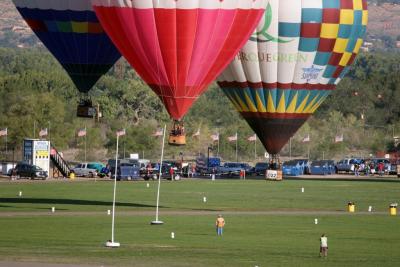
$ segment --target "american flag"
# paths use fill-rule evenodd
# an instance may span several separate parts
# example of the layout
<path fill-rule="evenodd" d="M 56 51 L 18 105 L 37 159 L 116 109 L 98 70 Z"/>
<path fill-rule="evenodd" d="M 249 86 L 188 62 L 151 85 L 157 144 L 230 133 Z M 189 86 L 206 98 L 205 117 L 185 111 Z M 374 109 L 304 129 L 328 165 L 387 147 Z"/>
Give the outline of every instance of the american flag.
<path fill-rule="evenodd" d="M 41 129 L 39 133 L 39 136 L 42 137 L 49 135 L 48 134 L 48 130 L 46 127 L 45 129 Z"/>
<path fill-rule="evenodd" d="M 121 129 L 117 131 L 116 134 L 118 137 L 121 136 L 127 135 L 126 134 L 126 130 L 125 129 Z"/>
<path fill-rule="evenodd" d="M 247 138 L 248 141 L 253 141 L 253 142 L 257 140 L 257 138 L 256 134 L 253 135 Z"/>
<path fill-rule="evenodd" d="M 309 134 L 303 138 L 302 141 L 304 143 L 310 142 L 310 135 Z"/>
<path fill-rule="evenodd" d="M 8 128 L 7 128 L 0 130 L 0 136 L 7 136 L 8 134 Z"/>
<path fill-rule="evenodd" d="M 343 142 L 343 134 L 335 136 L 335 143 Z"/>
<path fill-rule="evenodd" d="M 215 134 L 214 134 L 210 136 L 211 138 L 214 142 L 219 140 L 219 134 L 217 133 Z"/>
<path fill-rule="evenodd" d="M 78 137 L 81 137 L 86 136 L 87 132 L 85 127 L 84 129 L 80 129 L 77 134 Z"/>
<path fill-rule="evenodd" d="M 200 136 L 200 127 L 192 136 L 192 137 L 196 137 Z"/>
<path fill-rule="evenodd" d="M 163 129 L 162 128 L 158 128 L 152 135 L 152 136 L 157 137 L 164 135 L 163 134 Z"/>
<path fill-rule="evenodd" d="M 237 141 L 238 137 L 237 133 L 233 136 L 228 137 L 228 141 L 230 142 L 235 141 Z"/>

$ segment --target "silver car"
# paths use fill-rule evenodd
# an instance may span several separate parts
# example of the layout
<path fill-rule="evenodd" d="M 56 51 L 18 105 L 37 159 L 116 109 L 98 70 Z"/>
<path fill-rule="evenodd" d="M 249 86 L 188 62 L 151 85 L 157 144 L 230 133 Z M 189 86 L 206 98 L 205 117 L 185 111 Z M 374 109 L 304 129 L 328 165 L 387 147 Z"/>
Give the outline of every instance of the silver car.
<path fill-rule="evenodd" d="M 71 170 L 75 173 L 76 176 L 87 177 L 93 177 L 97 176 L 97 169 L 93 168 L 90 167 L 92 167 L 91 164 L 87 163 L 81 163 L 77 165 Z"/>

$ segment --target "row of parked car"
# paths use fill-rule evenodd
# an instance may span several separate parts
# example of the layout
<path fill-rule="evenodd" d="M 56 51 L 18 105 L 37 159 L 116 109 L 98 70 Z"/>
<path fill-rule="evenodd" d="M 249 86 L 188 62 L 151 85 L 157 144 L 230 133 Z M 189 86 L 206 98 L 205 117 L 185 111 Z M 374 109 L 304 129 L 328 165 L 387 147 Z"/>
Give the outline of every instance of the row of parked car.
<path fill-rule="evenodd" d="M 284 176 L 296 176 L 308 174 L 319 175 L 329 175 L 337 173 L 362 173 L 367 171 L 371 174 L 378 173 L 380 164 L 382 164 L 383 168 L 382 172 L 389 174 L 398 174 L 400 178 L 400 173 L 397 172 L 397 164 L 392 164 L 388 159 L 380 158 L 367 159 L 351 158 L 347 158 L 336 162 L 332 160 L 317 160 L 311 161 L 307 159 L 296 159 L 287 161 L 282 164 L 282 172 Z M 206 171 L 209 173 L 214 173 L 219 176 L 238 176 L 241 170 L 245 170 L 247 175 L 264 176 L 266 171 L 269 167 L 268 162 L 259 162 L 253 167 L 246 163 L 232 162 L 228 162 L 218 166 L 209 167 Z"/>
<path fill-rule="evenodd" d="M 369 159 L 351 158 L 346 158 L 335 163 L 333 160 L 315 160 L 311 162 L 307 159 L 298 159 L 287 161 L 282 164 L 282 172 L 284 176 L 297 176 L 306 174 L 323 175 L 328 175 L 336 173 L 358 173 L 367 172 L 371 174 L 377 173 L 383 165 L 383 172 L 389 174 L 397 174 L 400 178 L 400 172 L 397 171 L 397 164 L 392 164 L 388 159 L 378 158 Z M 246 175 L 259 176 L 264 176 L 270 165 L 266 162 L 259 162 L 253 167 L 246 163 L 234 162 L 227 162 L 221 165 L 219 160 L 213 160 L 208 168 L 199 168 L 193 169 L 191 164 L 184 164 L 183 168 L 181 164 L 174 161 L 164 161 L 161 167 L 161 172 L 164 177 L 171 178 L 171 167 L 175 173 L 184 177 L 189 177 L 191 173 L 201 174 L 213 174 L 223 177 L 228 177 L 239 176 L 241 171 L 245 171 Z M 160 165 L 157 163 L 151 163 L 147 160 L 125 159 L 118 159 L 117 180 L 152 179 L 158 179 L 160 171 Z M 86 177 L 107 176 L 114 179 L 115 173 L 115 160 L 110 159 L 107 165 L 98 162 L 86 163 L 78 163 L 72 170 L 76 176 Z M 18 179 L 24 177 L 33 179 L 37 178 L 42 179 L 47 179 L 48 173 L 37 166 L 29 164 L 25 162 L 20 162 L 16 166 L 8 175 L 12 175 Z"/>
<path fill-rule="evenodd" d="M 382 173 L 391 174 L 398 174 L 399 177 L 400 174 L 397 170 L 398 164 L 392 163 L 387 159 L 381 158 L 364 159 L 356 158 L 347 158 L 339 161 L 335 163 L 333 160 L 317 160 L 311 162 L 307 160 L 292 160 L 284 163 L 282 169 L 284 175 L 291 176 L 297 176 L 303 174 L 326 175 L 337 173 L 358 173 L 356 174 L 365 173 L 372 174 L 377 173 L 381 170 Z"/>

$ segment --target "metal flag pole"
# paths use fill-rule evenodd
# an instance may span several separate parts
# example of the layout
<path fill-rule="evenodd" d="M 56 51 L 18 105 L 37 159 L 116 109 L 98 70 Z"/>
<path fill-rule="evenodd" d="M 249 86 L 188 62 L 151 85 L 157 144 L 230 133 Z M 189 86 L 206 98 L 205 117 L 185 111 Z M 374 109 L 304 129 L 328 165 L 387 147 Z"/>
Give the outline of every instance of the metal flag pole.
<path fill-rule="evenodd" d="M 236 132 L 236 162 L 238 162 L 238 136 Z"/>
<path fill-rule="evenodd" d="M 114 241 L 114 234 L 115 214 L 115 210 L 116 190 L 117 173 L 118 165 L 118 154 L 119 138 L 119 134 L 117 134 L 116 152 L 115 159 L 115 164 L 114 183 L 113 199 L 112 216 L 112 227 L 111 240 L 107 241 L 106 244 L 107 247 L 111 247 L 115 248 L 116 247 L 120 247 L 120 243 Z"/>
<path fill-rule="evenodd" d="M 255 155 L 254 153 L 255 157 L 255 161 L 257 158 L 257 149 L 256 148 L 257 138 L 256 136 L 254 143 L 254 151 Z"/>
<path fill-rule="evenodd" d="M 6 162 L 8 159 L 8 128 L 6 128 L 5 143 L 6 157 Z"/>
<path fill-rule="evenodd" d="M 49 128 L 48 129 L 48 137 L 50 143 L 51 141 L 51 123 L 52 122 L 48 121 Z"/>
<path fill-rule="evenodd" d="M 163 221 L 159 221 L 159 203 L 160 187 L 162 175 L 162 167 L 164 152 L 165 139 L 166 131 L 166 123 L 164 127 L 163 138 L 162 147 L 160 164 L 159 169 L 158 187 L 157 191 L 157 195 L 156 212 L 156 217 L 155 221 L 152 221 L 151 224 L 154 225 L 159 225 L 163 224 Z"/>
<path fill-rule="evenodd" d="M 219 133 L 218 133 L 217 148 L 217 157 L 219 157 L 220 143 Z"/>
<path fill-rule="evenodd" d="M 84 152 L 84 160 L 86 163 L 87 159 L 87 150 L 86 152 L 87 146 L 87 130 L 85 125 L 85 137 Z M 118 135 L 117 137 L 117 152 L 118 150 Z"/>

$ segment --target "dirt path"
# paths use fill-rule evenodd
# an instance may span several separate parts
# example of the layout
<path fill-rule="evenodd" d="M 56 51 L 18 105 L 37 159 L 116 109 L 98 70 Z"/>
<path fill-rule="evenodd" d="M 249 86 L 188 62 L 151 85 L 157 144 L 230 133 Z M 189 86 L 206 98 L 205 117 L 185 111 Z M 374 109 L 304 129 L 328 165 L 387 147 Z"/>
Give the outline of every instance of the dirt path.
<path fill-rule="evenodd" d="M 67 264 L 51 264 L 47 263 L 29 262 L 12 262 L 0 261 L 0 267 L 109 267 L 111 266 L 99 265 L 85 265 Z"/>
<path fill-rule="evenodd" d="M 187 211 L 181 210 L 171 210 L 167 211 L 160 211 L 160 214 L 166 216 L 196 216 L 211 215 L 215 216 L 221 213 L 225 215 L 252 215 L 254 216 L 261 215 L 259 216 L 272 215 L 299 216 L 300 215 L 344 215 L 379 215 L 388 214 L 385 212 L 363 212 L 349 213 L 345 211 L 312 210 L 282 210 L 260 211 L 204 211 L 206 210 L 195 211 L 191 210 Z M 107 216 L 107 212 L 92 211 L 94 212 L 87 211 L 69 212 L 61 211 L 53 213 L 49 212 L 41 211 L 36 212 L 1 212 L 0 217 L 38 216 L 100 216 L 104 215 Z M 117 211 L 116 216 L 150 216 L 154 215 L 155 211 Z"/>

